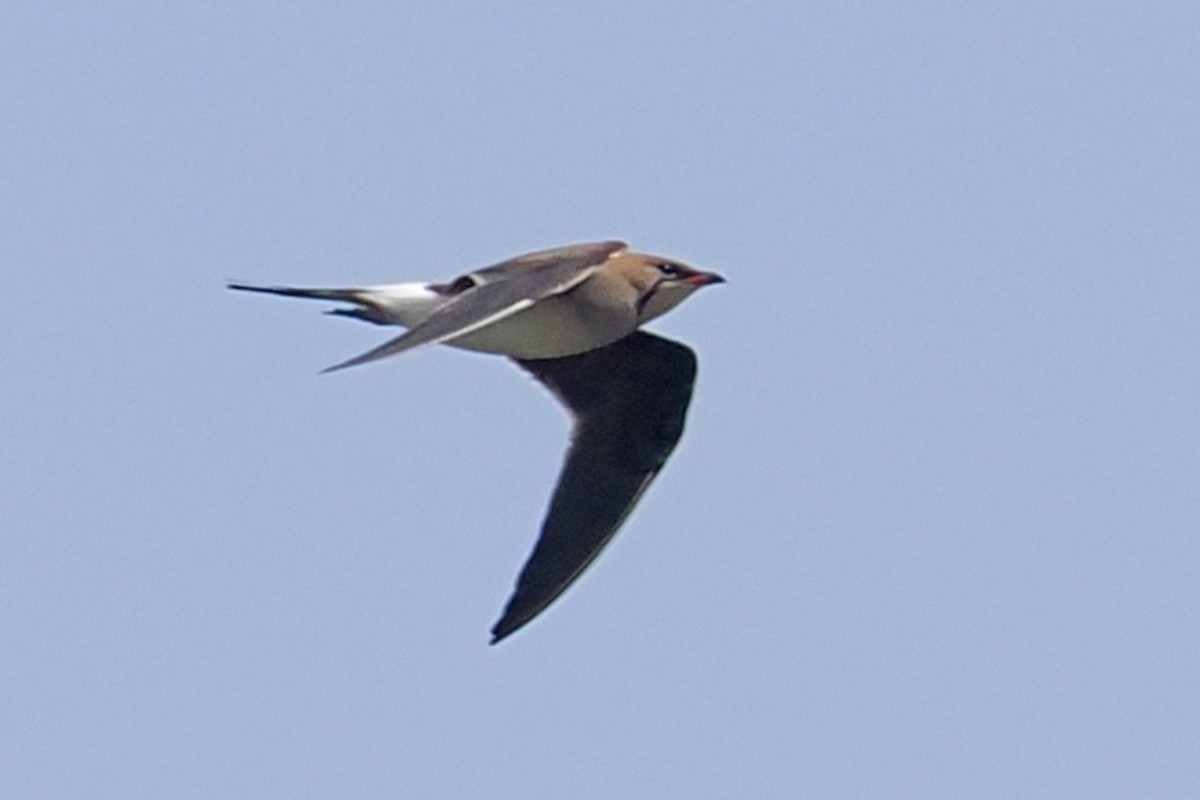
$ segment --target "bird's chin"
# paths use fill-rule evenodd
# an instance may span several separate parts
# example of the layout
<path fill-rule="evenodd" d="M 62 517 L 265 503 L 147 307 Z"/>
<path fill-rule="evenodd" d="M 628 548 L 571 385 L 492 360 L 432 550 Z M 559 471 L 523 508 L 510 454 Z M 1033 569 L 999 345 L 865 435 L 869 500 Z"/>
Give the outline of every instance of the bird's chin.
<path fill-rule="evenodd" d="M 662 286 L 653 294 L 642 309 L 641 322 L 645 323 L 666 313 L 674 308 L 690 295 L 698 287 L 684 284 L 680 285 Z"/>

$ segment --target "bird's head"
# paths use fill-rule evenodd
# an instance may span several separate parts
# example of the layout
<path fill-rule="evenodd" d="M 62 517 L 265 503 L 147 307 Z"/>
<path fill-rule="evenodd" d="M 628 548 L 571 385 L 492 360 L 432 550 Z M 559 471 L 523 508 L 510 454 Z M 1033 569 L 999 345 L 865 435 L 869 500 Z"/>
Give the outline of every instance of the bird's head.
<path fill-rule="evenodd" d="M 704 286 L 725 282 L 724 278 L 717 273 L 700 270 L 678 261 L 659 256 L 633 253 L 626 253 L 619 257 L 626 261 L 626 274 L 640 293 L 639 308 L 639 320 L 643 323 L 660 316 L 678 305 L 696 290 Z"/>

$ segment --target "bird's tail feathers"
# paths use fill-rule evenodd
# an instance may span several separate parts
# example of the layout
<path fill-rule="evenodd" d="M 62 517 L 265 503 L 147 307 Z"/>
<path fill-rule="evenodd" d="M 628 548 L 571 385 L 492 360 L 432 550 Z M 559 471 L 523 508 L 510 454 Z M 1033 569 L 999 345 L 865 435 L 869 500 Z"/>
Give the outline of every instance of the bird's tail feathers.
<path fill-rule="evenodd" d="M 331 315 L 348 317 L 380 325 L 392 325 L 397 324 L 371 295 L 368 291 L 360 288 L 308 288 L 272 285 L 249 284 L 231 281 L 227 283 L 228 289 L 293 297 L 351 303 L 354 308 L 336 308 L 325 312 Z"/>
<path fill-rule="evenodd" d="M 231 281 L 227 283 L 227 288 L 234 290 L 273 294 L 282 296 L 350 302 L 361 302 L 361 290 L 346 288 L 307 288 L 273 285 L 264 285 L 250 284 Z"/>

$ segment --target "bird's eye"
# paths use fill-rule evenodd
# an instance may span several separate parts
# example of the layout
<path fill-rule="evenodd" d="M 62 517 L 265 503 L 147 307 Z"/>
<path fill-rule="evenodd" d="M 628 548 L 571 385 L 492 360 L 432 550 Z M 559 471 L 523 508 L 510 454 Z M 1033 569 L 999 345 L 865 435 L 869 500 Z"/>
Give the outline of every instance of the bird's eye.
<path fill-rule="evenodd" d="M 664 262 L 657 265 L 659 271 L 665 278 L 677 279 L 684 276 L 684 270 L 679 266 L 669 262 Z"/>

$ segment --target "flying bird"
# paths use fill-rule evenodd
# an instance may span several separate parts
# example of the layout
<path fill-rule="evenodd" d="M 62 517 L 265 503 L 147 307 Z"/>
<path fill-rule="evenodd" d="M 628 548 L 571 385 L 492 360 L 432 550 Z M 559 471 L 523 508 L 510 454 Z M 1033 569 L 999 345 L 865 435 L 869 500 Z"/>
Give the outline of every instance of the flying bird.
<path fill-rule="evenodd" d="M 403 326 L 408 330 L 373 349 L 322 371 L 330 372 L 371 362 L 432 343 L 507 356 L 551 391 L 574 418 L 571 442 L 537 541 L 500 618 L 491 631 L 494 645 L 535 618 L 574 582 L 614 536 L 680 439 L 696 373 L 696 354 L 685 345 L 638 330 L 641 325 L 671 310 L 700 287 L 723 282 L 724 277 L 663 257 L 632 252 L 620 241 L 572 245 L 525 254 L 460 276 L 446 283 L 405 283 L 346 288 L 305 288 L 229 283 L 230 289 L 347 303 L 328 312 L 377 324 Z"/>

